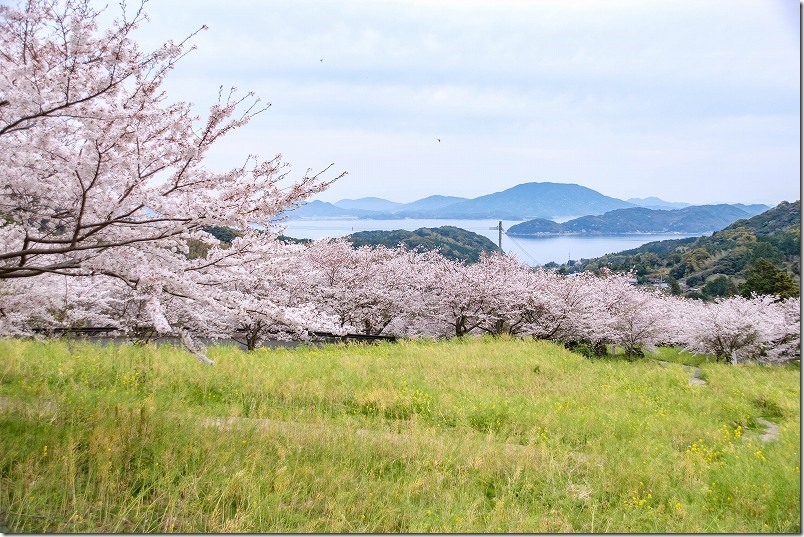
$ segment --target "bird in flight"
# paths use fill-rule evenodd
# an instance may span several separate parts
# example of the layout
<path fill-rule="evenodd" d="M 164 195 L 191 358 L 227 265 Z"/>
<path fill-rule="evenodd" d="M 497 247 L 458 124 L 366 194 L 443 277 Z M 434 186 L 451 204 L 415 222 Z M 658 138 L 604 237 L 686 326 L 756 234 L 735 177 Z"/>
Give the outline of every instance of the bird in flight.
<path fill-rule="evenodd" d="M 438 137 L 437 140 L 440 144 L 441 140 L 440 137 L 439 139 Z"/>

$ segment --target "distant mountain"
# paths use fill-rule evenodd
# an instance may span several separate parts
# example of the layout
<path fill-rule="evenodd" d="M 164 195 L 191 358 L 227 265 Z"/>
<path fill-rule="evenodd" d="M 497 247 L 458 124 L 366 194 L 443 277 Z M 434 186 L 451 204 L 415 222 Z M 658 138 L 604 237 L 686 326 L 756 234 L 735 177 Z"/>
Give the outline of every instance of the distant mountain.
<path fill-rule="evenodd" d="M 626 201 L 640 207 L 655 209 L 678 209 L 693 206 L 693 204 L 682 202 L 668 202 L 656 197 L 648 197 L 646 198 L 630 198 Z M 730 205 L 745 211 L 751 216 L 757 215 L 772 208 L 770 206 L 762 204 L 749 204 L 735 203 Z"/>
<path fill-rule="evenodd" d="M 668 202 L 656 197 L 649 197 L 645 198 L 630 198 L 626 201 L 640 207 L 644 207 L 654 209 L 678 209 L 690 206 L 691 204 L 683 202 Z"/>
<path fill-rule="evenodd" d="M 749 213 L 730 205 L 713 205 L 691 206 L 680 209 L 652 209 L 637 207 L 614 210 L 598 216 L 584 216 L 560 224 L 547 220 L 538 219 L 520 223 L 509 228 L 508 234 L 516 236 L 530 236 L 564 234 L 583 235 L 653 233 L 708 233 L 721 229 L 742 218 L 751 217 Z"/>
<path fill-rule="evenodd" d="M 801 203 L 797 201 L 793 203 L 784 202 L 758 215 L 738 220 L 709 236 L 651 242 L 637 248 L 577 262 L 570 270 L 574 272 L 586 270 L 597 271 L 603 266 L 615 271 L 635 271 L 639 281 L 661 280 L 676 286 L 677 292 L 690 297 L 711 299 L 715 297 L 745 294 L 755 291 L 796 296 L 799 292 L 801 276 Z M 772 290 L 755 286 L 759 273 Z"/>
<path fill-rule="evenodd" d="M 422 211 L 430 211 L 443 208 L 453 204 L 465 201 L 468 201 L 468 198 L 449 196 L 433 195 L 416 201 L 405 204 L 395 210 L 396 213 L 412 213 Z"/>
<path fill-rule="evenodd" d="M 318 200 L 314 200 L 302 204 L 302 205 L 290 211 L 286 211 L 283 215 L 291 219 L 334 219 L 341 218 L 345 219 L 350 218 L 382 218 L 382 213 L 357 209 L 358 208 L 348 209 L 342 208 L 329 203 Z"/>
<path fill-rule="evenodd" d="M 767 211 L 772 207 L 762 204 L 752 204 L 748 205 L 739 203 L 737 204 L 731 204 L 732 206 L 743 210 L 749 214 L 749 216 L 755 216 Z"/>
<path fill-rule="evenodd" d="M 392 212 L 402 207 L 404 204 L 375 197 L 365 197 L 358 199 L 344 199 L 332 204 L 335 206 L 344 209 L 350 210 L 355 209 L 367 211 L 384 212 Z"/>
<path fill-rule="evenodd" d="M 651 204 L 665 205 L 648 207 L 656 209 L 676 209 L 690 204 L 666 202 L 658 198 L 632 198 L 637 204 L 606 196 L 594 190 L 575 184 L 543 182 L 533 182 L 521 184 L 503 191 L 472 199 L 450 196 L 431 196 L 405 204 L 375 197 L 341 200 L 334 204 L 316 200 L 308 202 L 294 210 L 288 211 L 283 215 L 290 219 L 394 219 L 411 218 L 434 219 L 493 219 L 516 220 L 540 219 L 563 220 L 584 215 L 601 215 L 610 211 Z M 733 206 L 746 212 L 749 217 L 768 209 L 765 205 L 752 205 L 734 204 Z"/>
<path fill-rule="evenodd" d="M 343 237 L 356 247 L 382 245 L 388 247 L 396 247 L 401 244 L 410 249 L 419 248 L 426 251 L 437 250 L 447 258 L 469 262 L 477 262 L 483 252 L 488 253 L 500 252 L 499 247 L 486 237 L 454 226 L 442 226 L 437 228 L 420 228 L 414 231 L 401 230 L 383 231 L 362 231 Z"/>
<path fill-rule="evenodd" d="M 430 212 L 426 217 L 433 218 L 491 219 L 524 220 L 535 218 L 553 218 L 565 215 L 590 214 L 602 214 L 608 211 L 622 208 L 633 207 L 630 203 L 603 195 L 589 188 L 574 184 L 543 182 L 532 182 L 515 186 L 506 190 L 450 205 Z"/>

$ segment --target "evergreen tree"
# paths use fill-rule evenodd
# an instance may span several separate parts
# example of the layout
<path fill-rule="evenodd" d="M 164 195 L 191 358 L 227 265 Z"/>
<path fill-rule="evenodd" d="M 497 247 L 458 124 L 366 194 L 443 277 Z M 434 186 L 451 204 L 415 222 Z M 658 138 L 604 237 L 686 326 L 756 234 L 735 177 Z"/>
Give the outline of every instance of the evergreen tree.
<path fill-rule="evenodd" d="M 786 272 L 776 269 L 772 263 L 765 259 L 758 259 L 749 270 L 745 281 L 740 287 L 740 294 L 745 297 L 749 297 L 753 293 L 761 295 L 774 295 L 784 298 L 799 296 L 800 290 L 798 284 Z"/>

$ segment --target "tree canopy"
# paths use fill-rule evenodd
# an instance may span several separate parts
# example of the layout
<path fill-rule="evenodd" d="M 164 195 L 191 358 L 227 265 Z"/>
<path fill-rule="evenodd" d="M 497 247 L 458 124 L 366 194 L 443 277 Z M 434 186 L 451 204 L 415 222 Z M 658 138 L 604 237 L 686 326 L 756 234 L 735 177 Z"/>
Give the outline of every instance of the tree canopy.
<path fill-rule="evenodd" d="M 183 250 L 188 239 L 211 240 L 205 229 L 214 226 L 229 226 L 244 230 L 255 223 L 271 228 L 270 217 L 330 184 L 319 175 L 306 175 L 293 182 L 287 179 L 289 170 L 278 155 L 266 161 L 248 155 L 226 172 L 212 172 L 203 163 L 208 152 L 220 139 L 267 109 L 254 94 L 221 89 L 217 101 L 204 117 L 197 116 L 187 102 L 169 102 L 163 84 L 177 62 L 189 51 L 189 38 L 177 43 L 169 40 L 155 51 L 142 51 L 131 34 L 146 19 L 141 7 L 131 15 L 123 7 L 119 16 L 108 28 L 99 28 L 99 14 L 87 0 L 48 1 L 33 0 L 16 7 L 0 6 L 0 164 L 5 174 L 0 199 L 0 279 L 34 276 L 41 274 L 110 274 L 136 283 L 140 278 L 129 269 L 153 263 L 179 271 L 187 270 L 179 257 L 165 263 L 167 252 Z"/>

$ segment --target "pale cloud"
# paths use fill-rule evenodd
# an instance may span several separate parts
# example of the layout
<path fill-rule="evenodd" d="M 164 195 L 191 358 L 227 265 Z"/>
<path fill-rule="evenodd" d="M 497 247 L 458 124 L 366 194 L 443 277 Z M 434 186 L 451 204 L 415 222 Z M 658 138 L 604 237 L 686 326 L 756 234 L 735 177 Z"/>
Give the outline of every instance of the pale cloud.
<path fill-rule="evenodd" d="M 767 0 L 694 1 L 580 0 L 479 2 L 471 1 L 283 1 L 231 0 L 227 2 L 162 0 L 147 6 L 153 22 L 140 33 L 150 47 L 167 37 L 180 38 L 206 22 L 210 29 L 194 40 L 199 47 L 178 66 L 168 88 L 170 96 L 208 106 L 221 84 L 255 91 L 273 104 L 271 109 L 223 144 L 212 160 L 213 166 L 226 167 L 245 153 L 282 154 L 301 172 L 334 164 L 351 175 L 320 197 L 327 200 L 377 195 L 405 202 L 431 194 L 477 196 L 528 181 L 576 182 L 616 197 L 656 196 L 693 202 L 737 201 L 774 203 L 799 197 L 799 85 L 798 4 Z"/>

